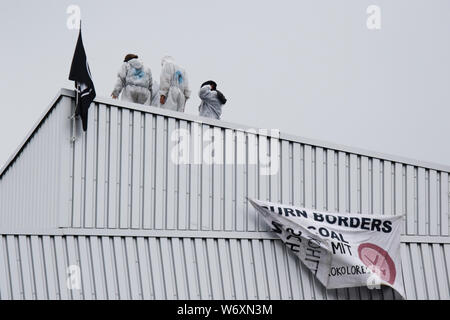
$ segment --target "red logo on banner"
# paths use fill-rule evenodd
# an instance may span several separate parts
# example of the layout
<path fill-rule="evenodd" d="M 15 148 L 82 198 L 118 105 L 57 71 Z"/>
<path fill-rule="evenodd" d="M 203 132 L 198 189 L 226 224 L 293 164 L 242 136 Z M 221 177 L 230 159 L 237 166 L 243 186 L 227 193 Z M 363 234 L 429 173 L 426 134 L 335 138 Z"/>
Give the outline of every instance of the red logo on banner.
<path fill-rule="evenodd" d="M 358 254 L 360 259 L 369 269 L 378 274 L 381 279 L 393 285 L 395 281 L 396 275 L 396 270 L 395 265 L 392 259 L 386 251 L 380 247 L 374 244 L 370 243 L 362 243 L 358 248 Z"/>

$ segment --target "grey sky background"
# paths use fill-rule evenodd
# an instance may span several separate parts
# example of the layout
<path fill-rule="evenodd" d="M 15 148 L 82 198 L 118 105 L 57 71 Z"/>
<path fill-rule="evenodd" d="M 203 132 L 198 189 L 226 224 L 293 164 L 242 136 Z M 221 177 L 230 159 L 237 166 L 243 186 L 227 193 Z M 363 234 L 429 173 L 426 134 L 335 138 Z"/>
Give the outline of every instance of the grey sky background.
<path fill-rule="evenodd" d="M 197 94 L 200 83 L 214 78 L 229 101 L 224 109 L 223 120 L 260 128 L 275 128 L 290 134 L 432 162 L 450 165 L 449 129 L 450 113 L 450 0 L 372 1 L 359 0 L 287 1 L 194 1 L 80 1 L 42 0 L 38 1 L 0 1 L 0 67 L 2 75 L 0 79 L 1 108 L 0 127 L 0 167 L 5 163 L 62 87 L 73 88 L 73 83 L 67 80 L 78 31 L 66 28 L 67 7 L 72 4 L 80 5 L 83 22 L 83 38 L 98 96 L 109 97 L 125 53 L 137 53 L 152 70 L 153 76 L 159 78 L 161 57 L 169 53 L 187 70 L 193 95 L 186 108 L 186 113 L 197 114 L 200 101 Z M 381 8 L 381 30 L 367 30 L 367 7 L 373 3 Z"/>

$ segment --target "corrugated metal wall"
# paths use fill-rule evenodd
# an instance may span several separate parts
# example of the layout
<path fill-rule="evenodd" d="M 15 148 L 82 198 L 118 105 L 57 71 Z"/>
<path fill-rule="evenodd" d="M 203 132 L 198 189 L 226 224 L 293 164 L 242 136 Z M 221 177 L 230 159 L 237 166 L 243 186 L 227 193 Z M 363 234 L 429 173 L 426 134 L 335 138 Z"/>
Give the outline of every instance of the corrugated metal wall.
<path fill-rule="evenodd" d="M 59 187 L 62 169 L 68 164 L 63 164 L 64 158 L 68 158 L 68 154 L 61 153 L 65 145 L 69 145 L 68 131 L 70 127 L 69 117 L 71 99 L 63 96 L 58 99 L 58 108 L 52 108 L 28 140 L 22 150 L 0 178 L 0 228 L 43 228 L 58 227 L 59 223 L 60 201 L 63 197 L 62 191 Z"/>
<path fill-rule="evenodd" d="M 364 288 L 354 288 L 325 291 L 319 283 L 315 283 L 308 270 L 277 240 L 215 239 L 85 236 L 10 236 L 0 236 L 0 299 L 284 299 L 400 299 L 391 289 L 371 290 Z M 408 299 L 449 299 L 450 282 L 446 270 L 450 270 L 450 244 L 402 244 L 406 295 Z M 79 275 L 79 289 L 68 289 L 68 283 L 77 288 L 75 279 Z M 68 266 L 79 266 L 78 272 L 71 269 L 71 277 L 68 272 Z M 425 270 L 436 270 L 440 272 L 425 272 Z"/>
<path fill-rule="evenodd" d="M 199 118 L 131 104 L 108 105 L 110 100 L 97 99 L 89 112 L 89 131 L 83 134 L 78 120 L 76 129 L 68 118 L 74 108 L 73 92 L 64 90 L 0 176 L 0 299 L 342 299 L 399 299 L 391 289 L 375 290 L 355 288 L 326 291 L 279 241 L 263 232 L 269 229 L 245 200 L 249 197 L 336 212 L 354 212 L 393 215 L 405 214 L 404 234 L 412 236 L 402 243 L 403 274 L 407 297 L 411 299 L 450 299 L 449 188 L 449 171 L 441 166 L 427 165 L 336 148 L 283 135 L 276 137 L 216 121 L 203 122 Z M 176 164 L 170 160 L 172 152 L 177 149 L 179 137 L 173 135 L 177 128 L 187 130 L 191 137 L 188 142 L 189 157 L 204 159 L 200 164 Z M 68 290 L 67 266 L 79 266 L 81 274 L 81 290 Z M 265 168 L 264 155 L 276 155 L 280 168 L 274 176 L 261 175 Z M 207 147 L 212 140 L 216 144 L 221 159 L 234 160 L 233 164 L 206 164 L 213 158 Z M 69 142 L 74 128 L 77 133 L 76 142 Z M 196 143 L 203 147 L 198 150 L 193 148 Z M 236 164 L 242 158 L 245 164 Z"/>
<path fill-rule="evenodd" d="M 77 140 L 72 150 L 75 165 L 72 169 L 73 181 L 71 213 L 63 227 L 201 230 L 256 231 L 268 230 L 247 202 L 246 197 L 285 203 L 327 211 L 367 213 L 390 215 L 405 214 L 404 232 L 411 235 L 449 235 L 449 173 L 441 171 L 294 142 L 230 128 L 226 128 L 102 104 L 98 104 L 90 110 L 89 132 Z M 199 165 L 178 165 L 171 161 L 171 154 L 179 143 L 171 134 L 177 129 L 184 129 L 190 133 L 189 150 L 191 158 L 195 157 L 193 145 L 197 143 L 202 147 L 200 157 L 204 162 Z M 278 174 L 271 176 L 259 175 L 264 163 L 251 164 L 251 158 L 259 154 L 261 147 L 276 153 L 280 164 Z M 220 158 L 225 159 L 244 159 L 246 164 L 206 164 L 211 157 L 208 147 L 212 138 L 221 148 Z"/>

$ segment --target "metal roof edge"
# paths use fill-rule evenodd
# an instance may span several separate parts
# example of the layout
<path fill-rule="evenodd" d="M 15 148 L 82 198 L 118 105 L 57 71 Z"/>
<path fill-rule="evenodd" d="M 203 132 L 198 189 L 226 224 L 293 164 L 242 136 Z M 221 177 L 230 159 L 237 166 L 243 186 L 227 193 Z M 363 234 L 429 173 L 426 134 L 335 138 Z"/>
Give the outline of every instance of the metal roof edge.
<path fill-rule="evenodd" d="M 56 105 L 59 100 L 62 96 L 67 96 L 66 92 L 71 90 L 65 89 L 60 89 L 58 93 L 51 102 L 46 110 L 42 113 L 40 117 L 33 127 L 28 132 L 25 137 L 16 149 L 3 166 L 0 171 L 0 181 L 3 176 L 21 152 L 42 123 L 50 112 Z"/>
<path fill-rule="evenodd" d="M 280 133 L 276 136 L 266 133 L 260 133 L 259 131 L 265 129 L 259 128 L 254 128 L 247 125 L 242 125 L 218 120 L 205 118 L 185 113 L 181 113 L 150 106 L 145 106 L 138 104 L 126 102 L 109 98 L 98 97 L 93 101 L 96 103 L 114 106 L 142 112 L 155 114 L 198 123 L 219 127 L 226 129 L 231 129 L 251 133 L 257 132 L 260 134 L 303 144 L 319 147 L 327 148 L 335 150 L 385 160 L 392 161 L 414 166 L 435 170 L 442 171 L 450 173 L 450 166 L 446 165 L 417 160 L 405 157 L 381 153 L 382 152 L 371 151 L 355 147 L 352 147 L 329 142 L 302 137 L 284 133 Z M 47 109 L 26 136 L 23 141 L 12 155 L 7 161 L 0 171 L 0 180 L 11 165 L 24 148 L 29 140 L 62 96 L 74 98 L 75 94 L 74 90 L 63 88 L 62 87 Z M 269 130 L 275 128 L 265 128 Z"/>
<path fill-rule="evenodd" d="M 254 128 L 247 125 L 241 125 L 224 121 L 207 118 L 202 117 L 186 113 L 182 113 L 174 111 L 164 109 L 157 107 L 127 102 L 120 100 L 102 97 L 96 97 L 94 101 L 96 103 L 115 106 L 131 110 L 154 114 L 198 123 L 208 125 L 247 132 L 251 132 L 251 130 L 264 130 L 261 128 Z M 71 97 L 75 97 L 74 91 L 66 89 L 61 90 L 64 96 Z M 279 138 L 279 135 L 274 135 L 266 134 L 267 136 L 271 136 Z"/>

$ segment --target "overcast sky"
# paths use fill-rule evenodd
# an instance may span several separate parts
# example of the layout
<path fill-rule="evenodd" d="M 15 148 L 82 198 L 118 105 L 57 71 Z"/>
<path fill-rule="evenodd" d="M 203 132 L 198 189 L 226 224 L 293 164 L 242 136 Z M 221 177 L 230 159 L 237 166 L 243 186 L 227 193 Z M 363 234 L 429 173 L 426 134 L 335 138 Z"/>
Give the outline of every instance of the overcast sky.
<path fill-rule="evenodd" d="M 126 53 L 137 53 L 159 79 L 161 57 L 169 53 L 187 70 L 193 95 L 186 108 L 187 113 L 198 114 L 198 88 L 203 81 L 214 79 L 229 100 L 224 110 L 223 120 L 260 128 L 275 128 L 290 134 L 432 162 L 450 165 L 449 127 L 450 119 L 450 0 L 370 1 L 362 0 L 260 1 L 229 0 L 225 1 L 131 1 L 64 1 L 60 0 L 20 1 L 0 1 L 0 71 L 1 116 L 0 121 L 0 167 L 5 163 L 62 87 L 73 88 L 73 83 L 67 80 L 78 32 L 67 28 L 67 7 L 72 4 L 80 5 L 83 22 L 83 37 L 98 96 L 109 97 L 116 79 L 116 75 Z M 370 4 L 381 8 L 381 30 L 369 30 L 366 25 L 368 15 L 365 11 Z"/>

